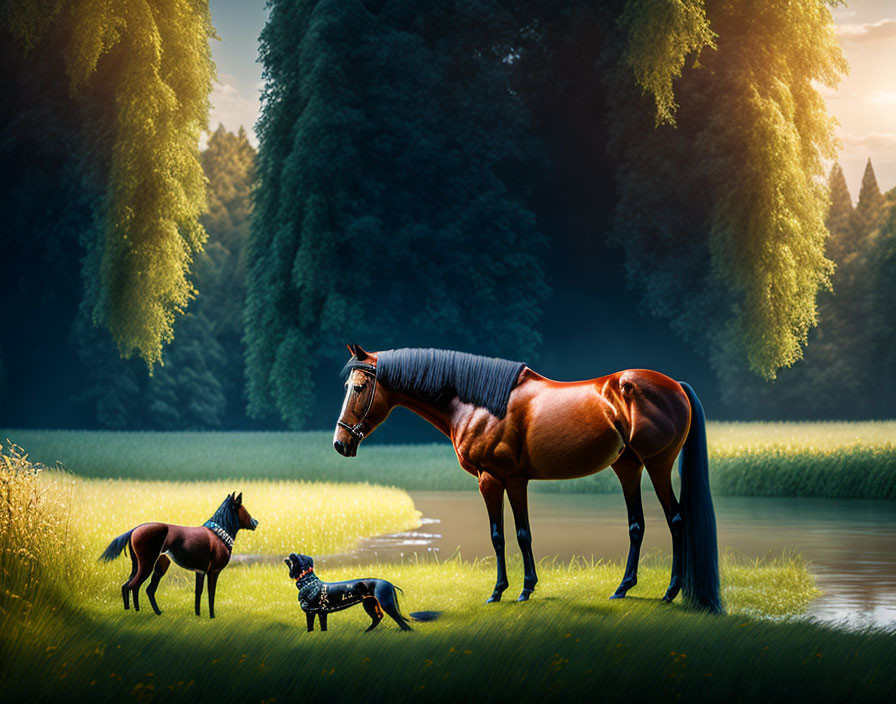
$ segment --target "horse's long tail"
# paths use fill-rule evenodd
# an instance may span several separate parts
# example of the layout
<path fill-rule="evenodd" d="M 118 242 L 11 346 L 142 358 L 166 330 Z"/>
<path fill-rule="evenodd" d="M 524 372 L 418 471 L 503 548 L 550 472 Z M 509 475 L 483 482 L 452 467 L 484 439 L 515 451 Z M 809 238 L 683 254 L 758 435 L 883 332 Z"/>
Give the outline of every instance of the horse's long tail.
<path fill-rule="evenodd" d="M 689 432 L 680 454 L 679 469 L 681 480 L 680 502 L 683 521 L 682 554 L 683 579 L 682 588 L 686 603 L 712 613 L 720 613 L 724 611 L 721 601 L 720 592 L 716 522 L 710 491 L 708 472 L 709 468 L 704 413 L 702 405 L 692 387 L 687 383 L 679 382 L 689 400 L 692 414 Z"/>
<path fill-rule="evenodd" d="M 131 535 L 135 528 L 132 529 L 114 539 L 100 556 L 99 560 L 109 562 L 117 558 L 127 545 Z"/>

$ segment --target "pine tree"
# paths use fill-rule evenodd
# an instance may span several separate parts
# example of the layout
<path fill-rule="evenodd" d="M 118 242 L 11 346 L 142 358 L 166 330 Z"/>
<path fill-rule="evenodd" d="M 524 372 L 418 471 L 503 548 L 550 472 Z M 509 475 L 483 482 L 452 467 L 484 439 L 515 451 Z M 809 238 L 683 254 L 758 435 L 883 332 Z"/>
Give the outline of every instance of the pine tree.
<path fill-rule="evenodd" d="M 869 374 L 874 380 L 873 393 L 868 400 L 877 418 L 896 418 L 896 316 L 893 311 L 896 298 L 896 189 L 892 189 L 884 199 L 882 225 L 876 235 L 871 238 L 871 249 L 869 260 L 873 265 L 868 290 L 868 315 L 865 327 L 867 339 Z"/>
<path fill-rule="evenodd" d="M 831 170 L 829 178 L 829 190 L 830 204 L 825 222 L 829 235 L 826 250 L 828 257 L 838 265 L 844 261 L 849 255 L 855 252 L 856 245 L 852 223 L 854 211 L 851 198 L 843 171 L 839 163 L 835 163 Z"/>
<path fill-rule="evenodd" d="M 884 198 L 879 188 L 870 157 L 866 164 L 858 199 L 853 218 L 853 227 L 856 237 L 861 239 L 868 236 L 871 232 L 879 227 L 885 214 Z"/>
<path fill-rule="evenodd" d="M 224 352 L 214 335 L 212 324 L 203 312 L 191 312 L 179 321 L 176 340 L 168 349 L 164 357 L 164 364 L 150 379 L 147 392 L 149 425 L 164 430 L 185 430 L 214 429 L 220 427 L 226 407 L 226 401 L 219 377 L 223 375 Z"/>
<path fill-rule="evenodd" d="M 218 379 L 227 404 L 221 421 L 225 427 L 236 427 L 245 425 L 245 346 L 243 339 L 246 270 L 245 251 L 249 236 L 251 208 L 251 191 L 254 181 L 255 150 L 249 142 L 245 129 L 241 126 L 235 135 L 220 125 L 209 139 L 207 148 L 202 154 L 202 166 L 208 182 L 209 212 L 201 219 L 209 237 L 205 250 L 196 263 L 196 283 L 198 298 L 193 305 L 194 310 L 205 315 L 212 325 L 212 332 L 223 356 Z"/>

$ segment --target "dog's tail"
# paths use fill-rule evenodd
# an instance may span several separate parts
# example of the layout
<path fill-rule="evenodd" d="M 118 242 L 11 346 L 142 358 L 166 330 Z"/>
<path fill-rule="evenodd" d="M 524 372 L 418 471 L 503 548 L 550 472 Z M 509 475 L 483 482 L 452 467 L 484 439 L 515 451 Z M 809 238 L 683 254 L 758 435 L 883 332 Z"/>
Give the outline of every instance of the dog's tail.
<path fill-rule="evenodd" d="M 117 558 L 126 547 L 135 528 L 132 529 L 112 540 L 112 541 L 106 549 L 101 555 L 99 559 L 106 562 L 110 562 Z"/>
<path fill-rule="evenodd" d="M 399 587 L 393 584 L 392 585 L 392 595 L 394 602 L 395 608 L 397 612 L 403 619 L 407 621 L 408 617 L 403 614 L 401 610 L 397 592 L 404 594 L 403 590 Z"/>
<path fill-rule="evenodd" d="M 411 612 L 409 615 L 410 620 L 421 622 L 435 621 L 444 612 L 438 611 L 418 611 L 416 612 Z M 399 591 L 403 594 L 403 590 L 399 587 L 392 585 L 394 589 Z M 398 599 L 396 593 L 395 598 L 396 608 L 400 611 L 398 607 Z M 407 619 L 409 618 L 401 614 L 403 618 Z"/>

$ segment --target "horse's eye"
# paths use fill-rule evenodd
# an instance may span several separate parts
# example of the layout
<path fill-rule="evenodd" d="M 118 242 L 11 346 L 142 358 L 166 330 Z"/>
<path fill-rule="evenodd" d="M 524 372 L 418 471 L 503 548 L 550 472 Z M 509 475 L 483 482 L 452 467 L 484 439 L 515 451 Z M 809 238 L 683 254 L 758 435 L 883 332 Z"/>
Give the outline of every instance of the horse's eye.
<path fill-rule="evenodd" d="M 357 392 L 363 391 L 364 385 L 355 385 L 354 387 L 354 391 Z"/>

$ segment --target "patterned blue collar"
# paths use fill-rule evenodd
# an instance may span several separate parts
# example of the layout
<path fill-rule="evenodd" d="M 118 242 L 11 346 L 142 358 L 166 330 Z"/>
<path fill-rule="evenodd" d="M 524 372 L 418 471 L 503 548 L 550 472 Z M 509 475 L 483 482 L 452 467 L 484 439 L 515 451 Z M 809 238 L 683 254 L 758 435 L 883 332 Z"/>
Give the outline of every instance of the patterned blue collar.
<path fill-rule="evenodd" d="M 202 525 L 208 528 L 220 538 L 227 548 L 229 552 L 232 552 L 234 541 L 234 536 L 232 536 L 221 526 L 217 523 L 211 520 L 208 520 Z"/>

